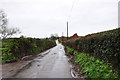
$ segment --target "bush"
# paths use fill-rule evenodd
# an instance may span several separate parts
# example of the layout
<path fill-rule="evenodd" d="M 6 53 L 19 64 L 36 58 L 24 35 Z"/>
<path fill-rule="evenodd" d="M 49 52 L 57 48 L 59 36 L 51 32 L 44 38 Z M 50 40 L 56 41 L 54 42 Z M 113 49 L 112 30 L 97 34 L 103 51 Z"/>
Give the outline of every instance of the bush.
<path fill-rule="evenodd" d="M 97 59 L 88 55 L 89 54 L 84 53 L 80 53 L 71 48 L 67 47 L 66 48 L 67 53 L 73 54 L 73 56 L 76 56 L 75 62 L 81 66 L 83 68 L 81 72 L 79 73 L 84 74 L 84 77 L 87 78 L 91 78 L 93 80 L 98 80 L 104 78 L 114 78 L 112 79 L 118 78 L 118 74 L 117 73 L 110 65 L 110 63 L 107 63 L 103 61 Z"/>
<path fill-rule="evenodd" d="M 104 61 L 112 63 L 112 65 L 115 69 L 119 71 L 120 69 L 120 63 L 119 65 L 120 59 L 120 28 L 117 28 L 117 29 L 106 31 L 98 33 L 90 34 L 86 36 L 78 38 L 79 39 L 74 40 L 70 41 L 72 40 L 63 43 L 63 44 L 72 48 L 80 52 L 87 53 L 91 56 L 92 56 L 101 60 L 105 60 Z"/>
<path fill-rule="evenodd" d="M 12 59 L 13 59 L 17 60 L 22 58 L 24 56 L 30 55 L 34 55 L 36 53 L 44 51 L 55 46 L 55 41 L 43 39 L 28 38 L 13 38 L 9 39 L 4 39 L 2 43 L 3 46 L 2 47 L 6 49 L 2 49 L 2 56 L 3 54 L 2 58 L 3 62 L 12 61 Z"/>

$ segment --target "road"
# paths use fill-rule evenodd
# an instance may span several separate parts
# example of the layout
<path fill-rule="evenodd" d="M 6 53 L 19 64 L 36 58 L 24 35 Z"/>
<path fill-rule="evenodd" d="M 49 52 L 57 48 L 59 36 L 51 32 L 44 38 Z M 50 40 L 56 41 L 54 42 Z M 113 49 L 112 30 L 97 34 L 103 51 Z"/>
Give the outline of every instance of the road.
<path fill-rule="evenodd" d="M 70 65 L 68 61 L 68 59 L 65 55 L 65 52 L 63 46 L 57 42 L 57 46 L 56 46 L 53 48 L 45 52 L 38 54 L 36 58 L 34 59 L 29 67 L 22 70 L 13 77 L 15 78 L 72 78 L 71 74 L 70 73 Z"/>

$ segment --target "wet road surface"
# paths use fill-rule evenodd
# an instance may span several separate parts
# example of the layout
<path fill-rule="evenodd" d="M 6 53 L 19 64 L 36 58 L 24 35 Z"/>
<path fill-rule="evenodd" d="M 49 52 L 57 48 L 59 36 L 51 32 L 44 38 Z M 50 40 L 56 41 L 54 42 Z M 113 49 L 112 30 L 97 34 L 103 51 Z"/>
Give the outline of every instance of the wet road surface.
<path fill-rule="evenodd" d="M 68 59 L 65 55 L 65 52 L 63 46 L 61 44 L 57 44 L 57 46 L 41 54 L 40 54 L 35 58 L 30 66 L 30 67 L 27 68 L 22 70 L 13 77 L 17 78 L 72 78 L 71 74 L 70 73 L 70 65 L 68 61 Z"/>

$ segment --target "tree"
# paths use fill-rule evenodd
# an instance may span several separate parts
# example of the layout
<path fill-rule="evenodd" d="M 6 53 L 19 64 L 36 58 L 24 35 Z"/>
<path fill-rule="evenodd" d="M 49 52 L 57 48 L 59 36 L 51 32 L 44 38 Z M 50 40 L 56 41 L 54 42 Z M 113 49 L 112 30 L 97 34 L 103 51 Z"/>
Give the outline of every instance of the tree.
<path fill-rule="evenodd" d="M 59 35 L 58 37 L 58 34 L 51 34 L 51 39 L 55 40 L 58 39 Z"/>
<path fill-rule="evenodd" d="M 5 38 L 10 37 L 15 34 L 20 33 L 21 33 L 19 29 L 17 27 L 15 28 L 8 28 L 8 20 L 6 15 L 4 11 L 2 10 L 0 10 L 0 35 L 2 39 Z"/>

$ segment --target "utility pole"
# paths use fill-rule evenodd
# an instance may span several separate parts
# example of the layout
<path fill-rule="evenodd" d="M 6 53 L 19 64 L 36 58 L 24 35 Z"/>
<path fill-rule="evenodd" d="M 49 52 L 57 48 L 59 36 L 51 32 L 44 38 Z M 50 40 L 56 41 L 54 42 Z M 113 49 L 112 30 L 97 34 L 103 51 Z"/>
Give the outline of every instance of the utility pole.
<path fill-rule="evenodd" d="M 64 36 L 62 31 L 62 38 Z"/>
<path fill-rule="evenodd" d="M 67 22 L 67 41 L 68 39 L 68 20 Z"/>

